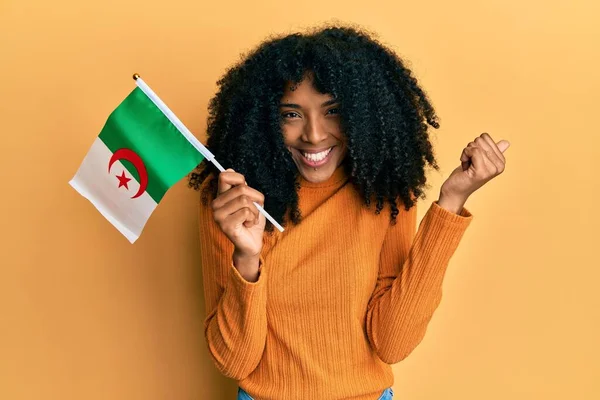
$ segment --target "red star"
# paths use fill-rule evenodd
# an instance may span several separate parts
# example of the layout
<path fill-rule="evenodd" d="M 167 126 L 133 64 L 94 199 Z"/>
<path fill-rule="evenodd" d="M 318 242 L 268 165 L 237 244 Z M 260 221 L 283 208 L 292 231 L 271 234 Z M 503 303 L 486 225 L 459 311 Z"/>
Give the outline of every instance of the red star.
<path fill-rule="evenodd" d="M 122 176 L 115 176 L 117 177 L 119 181 L 119 185 L 118 188 L 122 187 L 123 185 L 128 191 L 128 183 L 131 179 L 132 178 L 127 178 L 125 174 L 125 171 L 123 171 L 121 175 Z"/>

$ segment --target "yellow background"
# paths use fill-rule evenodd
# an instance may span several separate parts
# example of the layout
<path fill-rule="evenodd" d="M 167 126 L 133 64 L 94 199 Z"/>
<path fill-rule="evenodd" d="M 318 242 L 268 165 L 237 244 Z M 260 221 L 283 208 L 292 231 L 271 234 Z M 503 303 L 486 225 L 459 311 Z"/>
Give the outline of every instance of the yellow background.
<path fill-rule="evenodd" d="M 409 62 L 440 115 L 441 129 L 432 132 L 443 174 L 431 173 L 429 201 L 420 203 L 420 219 L 451 170 L 457 166 L 462 148 L 482 132 L 510 141 L 505 172 L 475 193 L 466 204 L 475 217 L 451 263 L 444 285 L 444 298 L 431 323 L 425 339 L 409 358 L 394 366 L 396 398 L 405 400 L 454 399 L 600 399 L 600 296 L 599 227 L 598 138 L 600 11 L 597 1 L 490 1 L 384 2 L 347 0 L 255 3 L 248 1 L 46 1 L 0 0 L 0 174 L 2 185 L 0 200 L 0 399 L 235 399 L 236 382 L 220 377 L 207 354 L 202 329 L 204 310 L 196 224 L 197 194 L 182 181 L 166 195 L 134 246 L 67 184 L 111 112 L 134 87 L 131 73 L 138 72 L 200 139 L 204 139 L 207 102 L 216 90 L 216 81 L 228 66 L 270 34 L 287 33 L 337 18 L 373 30 Z"/>

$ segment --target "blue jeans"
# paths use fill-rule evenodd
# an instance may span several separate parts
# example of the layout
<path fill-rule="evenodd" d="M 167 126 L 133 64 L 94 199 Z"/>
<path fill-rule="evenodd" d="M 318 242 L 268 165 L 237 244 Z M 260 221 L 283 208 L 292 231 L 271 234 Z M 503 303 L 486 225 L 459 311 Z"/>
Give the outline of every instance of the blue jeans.
<path fill-rule="evenodd" d="M 393 395 L 394 393 L 391 387 L 384 390 L 378 400 L 391 400 L 393 399 Z M 254 400 L 249 394 L 239 387 L 238 388 L 238 393 L 237 400 Z"/>

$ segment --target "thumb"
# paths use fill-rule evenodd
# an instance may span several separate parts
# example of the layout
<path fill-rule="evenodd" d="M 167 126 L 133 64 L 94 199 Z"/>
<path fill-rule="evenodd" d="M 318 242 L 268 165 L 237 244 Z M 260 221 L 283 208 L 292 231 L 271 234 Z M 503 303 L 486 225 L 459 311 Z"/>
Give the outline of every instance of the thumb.
<path fill-rule="evenodd" d="M 496 143 L 498 147 L 498 148 L 503 154 L 510 146 L 510 142 L 509 142 L 506 140 L 500 140 L 500 141 Z"/>

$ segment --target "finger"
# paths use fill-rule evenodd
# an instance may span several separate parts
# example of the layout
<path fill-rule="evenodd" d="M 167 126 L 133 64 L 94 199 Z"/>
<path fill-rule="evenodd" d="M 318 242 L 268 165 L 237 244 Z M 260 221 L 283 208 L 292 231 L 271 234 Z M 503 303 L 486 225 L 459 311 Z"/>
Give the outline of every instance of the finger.
<path fill-rule="evenodd" d="M 243 224 L 247 229 L 255 225 L 255 217 L 253 213 L 247 208 L 243 208 L 230 215 L 227 219 L 226 224 L 229 226 L 234 227 Z"/>
<path fill-rule="evenodd" d="M 246 181 L 243 175 L 235 172 L 233 169 L 228 169 L 225 171 L 220 173 L 218 179 L 218 195 L 227 191 L 233 186 L 242 184 Z"/>
<path fill-rule="evenodd" d="M 485 142 L 489 147 L 490 150 L 494 152 L 494 153 L 503 164 L 505 163 L 505 159 L 504 156 L 498 147 L 498 146 L 488 133 L 483 133 L 480 136 Z"/>
<path fill-rule="evenodd" d="M 488 175 L 490 173 L 496 174 L 499 170 L 497 166 L 489 159 L 488 154 L 485 150 L 475 145 L 476 146 L 469 146 L 463 151 L 470 161 L 471 162 L 476 173 Z"/>
<path fill-rule="evenodd" d="M 500 153 L 504 153 L 510 146 L 511 145 L 509 141 L 505 140 L 501 140 L 497 143 L 498 149 L 502 152 Z"/>
<path fill-rule="evenodd" d="M 251 200 L 256 202 L 262 206 L 264 203 L 264 195 L 260 192 L 247 185 L 239 185 L 232 188 L 221 194 L 214 200 L 212 204 L 213 210 L 221 207 L 225 204 L 231 201 L 235 198 L 241 196 L 248 196 Z"/>
<path fill-rule="evenodd" d="M 490 137 L 489 141 L 481 136 L 475 139 L 475 144 L 484 150 L 484 156 L 488 162 L 493 164 L 496 170 L 501 171 L 504 167 L 504 158 L 501 154 L 499 150 L 497 150 L 495 142 Z M 497 155 L 500 154 L 500 157 Z"/>
<path fill-rule="evenodd" d="M 472 153 L 467 153 L 467 148 L 474 146 L 474 142 L 470 142 L 463 150 L 460 157 L 461 165 L 463 171 L 467 170 L 471 164 L 471 158 L 470 154 Z"/>
<path fill-rule="evenodd" d="M 219 208 L 214 212 L 216 218 L 218 218 L 224 221 L 226 219 L 237 212 L 241 209 L 248 208 L 250 212 L 254 215 L 253 221 L 258 219 L 259 212 L 258 210 L 249 197 L 242 195 L 236 197 Z"/>
<path fill-rule="evenodd" d="M 472 142 L 467 145 L 467 146 L 463 151 L 461 158 L 461 162 L 468 162 L 473 165 L 473 167 L 477 169 L 481 169 L 484 165 L 482 155 L 484 151 Z"/>

